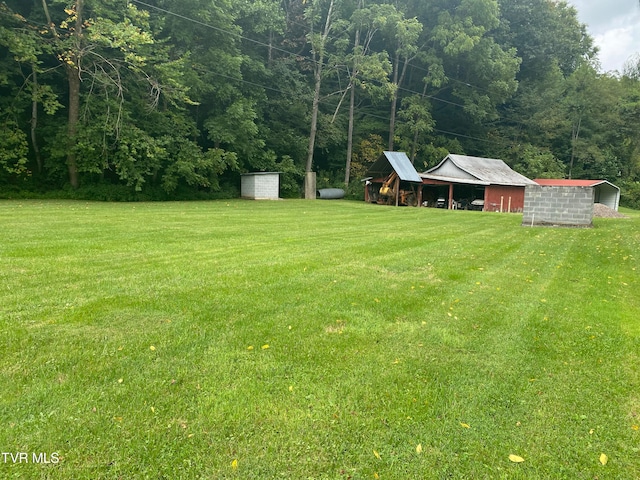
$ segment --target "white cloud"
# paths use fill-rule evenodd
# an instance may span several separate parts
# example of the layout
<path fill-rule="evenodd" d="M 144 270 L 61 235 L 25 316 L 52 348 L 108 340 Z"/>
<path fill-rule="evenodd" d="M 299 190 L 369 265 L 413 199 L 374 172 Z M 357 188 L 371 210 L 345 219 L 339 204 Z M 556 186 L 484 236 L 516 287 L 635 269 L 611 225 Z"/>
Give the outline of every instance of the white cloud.
<path fill-rule="evenodd" d="M 621 18 L 638 11 L 638 6 L 634 0 L 609 0 L 605 1 L 583 0 L 569 0 L 569 3 L 574 5 L 578 12 L 579 19 L 583 22 L 594 28 L 594 32 L 598 30 L 599 26 L 608 24 L 617 18 Z"/>
<path fill-rule="evenodd" d="M 640 4 L 633 0 L 610 0 L 606 2 L 583 0 L 571 0 L 570 2 L 577 8 L 579 20 L 587 25 L 589 31 L 600 50 L 599 57 L 603 71 L 622 70 L 624 64 L 629 58 L 640 50 Z"/>
<path fill-rule="evenodd" d="M 603 71 L 607 71 L 616 70 L 621 71 L 624 64 L 629 57 L 637 51 L 636 46 L 639 45 L 638 41 L 637 28 L 630 26 L 625 26 L 608 30 L 601 34 L 595 36 L 594 40 L 600 49 L 599 57 Z"/>

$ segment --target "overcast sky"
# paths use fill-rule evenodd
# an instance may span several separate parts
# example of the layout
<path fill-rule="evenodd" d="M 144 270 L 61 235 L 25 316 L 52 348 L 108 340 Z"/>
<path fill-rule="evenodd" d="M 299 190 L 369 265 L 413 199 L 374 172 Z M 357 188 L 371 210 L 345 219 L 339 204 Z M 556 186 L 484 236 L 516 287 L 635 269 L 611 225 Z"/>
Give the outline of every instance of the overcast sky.
<path fill-rule="evenodd" d="M 616 70 L 622 71 L 625 61 L 631 56 L 640 51 L 640 2 L 636 0 L 567 0 L 577 8 L 579 20 L 587 25 L 588 29 L 596 44 L 600 48 L 599 57 L 603 72 Z"/>

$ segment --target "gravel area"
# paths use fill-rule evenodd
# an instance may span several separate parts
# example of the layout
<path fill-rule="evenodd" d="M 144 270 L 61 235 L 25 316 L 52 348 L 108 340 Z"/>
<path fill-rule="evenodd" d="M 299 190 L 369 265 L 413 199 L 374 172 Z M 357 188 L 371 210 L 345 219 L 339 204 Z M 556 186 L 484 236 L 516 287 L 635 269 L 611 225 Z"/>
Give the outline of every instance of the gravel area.
<path fill-rule="evenodd" d="M 594 217 L 611 218 L 627 218 L 626 216 L 610 208 L 603 204 L 599 203 L 594 203 Z"/>

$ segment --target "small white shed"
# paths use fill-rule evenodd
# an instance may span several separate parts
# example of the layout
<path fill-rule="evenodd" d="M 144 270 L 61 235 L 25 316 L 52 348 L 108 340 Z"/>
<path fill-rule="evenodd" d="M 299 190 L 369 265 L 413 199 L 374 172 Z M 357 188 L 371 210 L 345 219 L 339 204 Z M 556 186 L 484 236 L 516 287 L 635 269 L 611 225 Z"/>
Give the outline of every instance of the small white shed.
<path fill-rule="evenodd" d="M 242 174 L 241 179 L 241 197 L 244 198 L 258 200 L 275 200 L 279 199 L 279 172 L 253 172 L 251 173 Z"/>

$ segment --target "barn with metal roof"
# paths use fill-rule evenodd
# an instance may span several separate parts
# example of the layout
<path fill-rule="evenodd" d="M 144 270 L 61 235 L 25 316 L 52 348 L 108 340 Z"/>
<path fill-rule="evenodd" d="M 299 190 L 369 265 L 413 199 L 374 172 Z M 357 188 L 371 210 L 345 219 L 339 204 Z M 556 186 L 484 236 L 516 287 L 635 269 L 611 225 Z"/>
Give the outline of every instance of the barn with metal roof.
<path fill-rule="evenodd" d="M 367 176 L 365 186 L 365 201 L 373 203 L 392 205 L 402 205 L 417 206 L 419 202 L 418 195 L 422 180 L 412 163 L 404 152 L 397 152 L 385 151 L 367 171 Z"/>
<path fill-rule="evenodd" d="M 535 185 L 535 182 L 514 171 L 503 160 L 453 154 L 449 154 L 436 166 L 421 174 L 422 182 L 420 196 L 422 205 L 449 208 L 459 208 L 506 212 L 522 212 L 524 205 L 524 194 L 526 185 Z"/>

